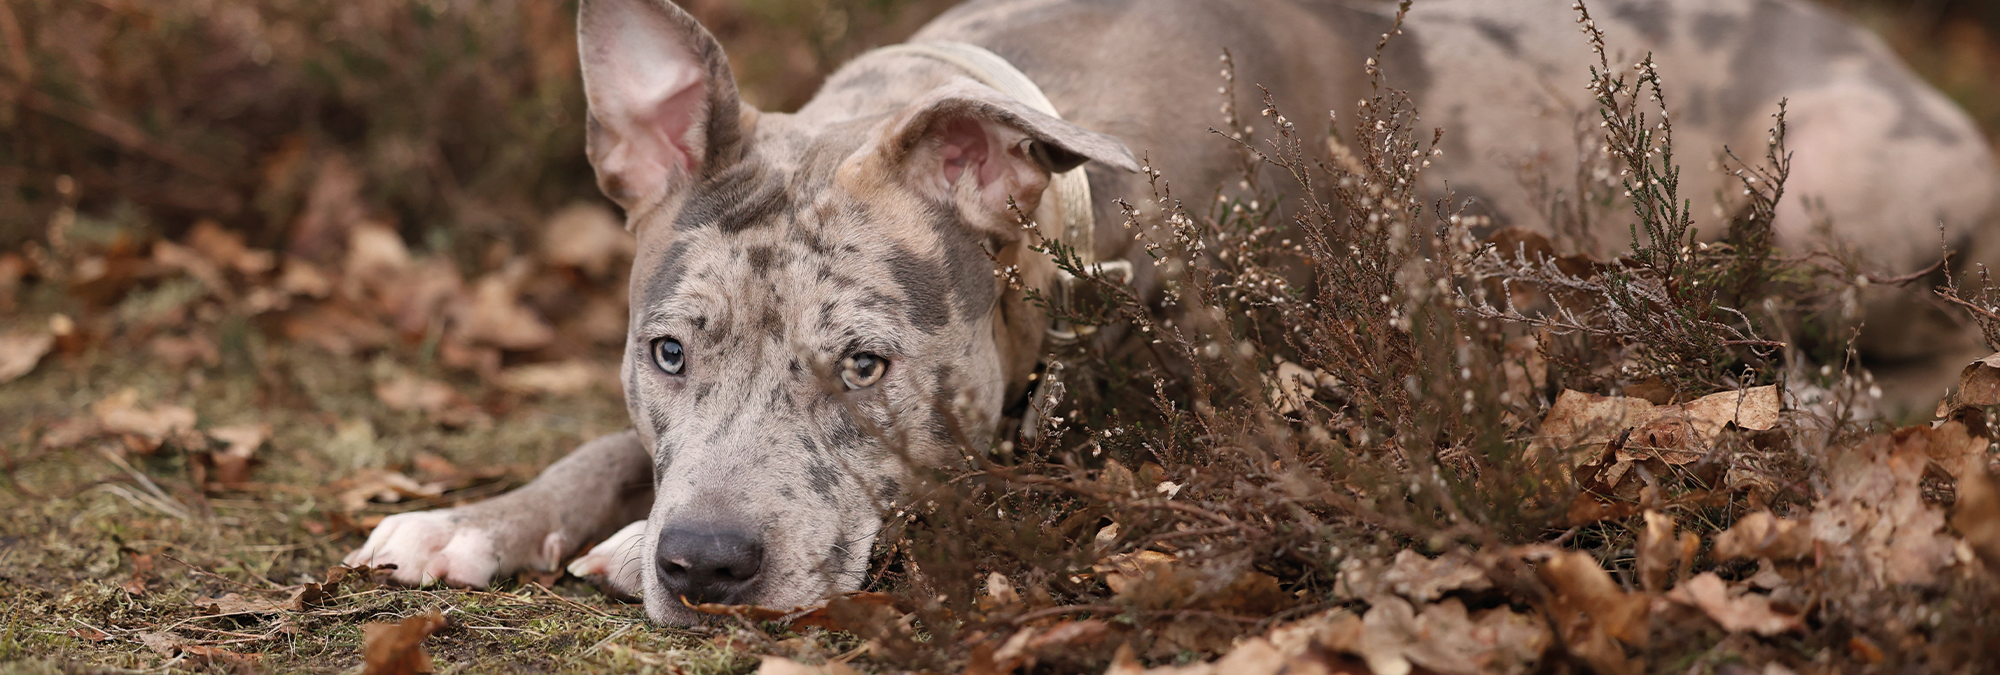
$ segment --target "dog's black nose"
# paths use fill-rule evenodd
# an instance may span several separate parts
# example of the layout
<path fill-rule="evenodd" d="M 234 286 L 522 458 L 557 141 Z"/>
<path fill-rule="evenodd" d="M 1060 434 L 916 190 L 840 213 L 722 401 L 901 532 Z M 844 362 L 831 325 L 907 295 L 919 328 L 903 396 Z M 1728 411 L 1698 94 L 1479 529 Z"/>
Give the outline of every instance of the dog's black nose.
<path fill-rule="evenodd" d="M 661 581 L 670 598 L 676 601 L 684 597 L 691 603 L 740 604 L 748 600 L 747 595 L 761 569 L 763 558 L 763 545 L 759 536 L 739 528 L 707 525 L 669 526 L 660 533 L 657 549 L 657 562 Z"/>

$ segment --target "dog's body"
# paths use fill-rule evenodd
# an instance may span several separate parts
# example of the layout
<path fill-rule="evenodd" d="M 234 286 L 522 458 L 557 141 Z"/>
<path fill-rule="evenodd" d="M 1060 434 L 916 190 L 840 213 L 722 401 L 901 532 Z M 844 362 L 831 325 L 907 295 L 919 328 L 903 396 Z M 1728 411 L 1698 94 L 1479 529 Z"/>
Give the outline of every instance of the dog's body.
<path fill-rule="evenodd" d="M 1083 164 L 1094 200 L 1097 259 L 1144 259 L 1111 199 L 1150 195 L 1132 151 L 1179 186 L 1235 185 L 1238 151 L 1207 132 L 1220 123 L 1217 56 L 1229 49 L 1238 82 L 1269 87 L 1282 110 L 1301 119 L 1352 107 L 1369 89 L 1362 65 L 1394 18 L 1390 6 L 1297 0 L 991 0 L 951 10 L 912 39 L 982 45 L 1025 72 L 1057 107 L 1060 120 L 975 82 L 959 65 L 906 52 L 873 52 L 844 67 L 796 114 L 759 113 L 741 105 L 719 45 L 684 13 L 660 0 L 585 0 L 579 21 L 591 112 L 591 157 L 606 193 L 624 206 L 640 244 L 632 280 L 632 316 L 623 379 L 635 430 L 589 442 L 519 491 L 476 505 L 390 517 L 348 561 L 397 564 L 399 581 L 479 586 L 523 568 L 553 569 L 584 542 L 611 536 L 570 568 L 642 597 L 657 622 L 693 621 L 680 599 L 793 607 L 860 584 L 883 506 L 897 498 L 905 460 L 934 464 L 993 437 L 1003 403 L 1026 389 L 1049 319 L 994 275 L 994 263 L 1018 266 L 1030 287 L 1053 283 L 1049 261 L 1027 250 L 1008 203 L 1044 218 L 1050 175 Z M 1614 46 L 1655 51 L 1674 91 L 1686 91 L 1675 124 L 1697 205 L 1723 205 L 1694 179 L 1716 147 L 1760 152 L 1778 99 L 1790 97 L 1796 167 L 1789 194 L 1824 198 L 1836 232 L 1892 270 L 1921 268 L 1935 252 L 1940 219 L 1952 244 L 1971 242 L 1993 212 L 1994 160 L 1969 120 L 1905 70 L 1873 38 L 1797 0 L 1603 0 L 1592 7 Z M 1432 173 L 1517 225 L 1538 225 L 1514 165 L 1540 160 L 1554 176 L 1575 169 L 1577 114 L 1593 110 L 1584 88 L 1591 56 L 1564 0 L 1421 0 L 1382 62 L 1391 86 L 1409 89 L 1428 117 L 1447 129 L 1447 164 Z M 1808 246 L 1806 216 L 1787 210 L 1778 222 L 1781 245 Z M 1134 285 L 1154 288 L 1151 265 L 1135 265 Z"/>

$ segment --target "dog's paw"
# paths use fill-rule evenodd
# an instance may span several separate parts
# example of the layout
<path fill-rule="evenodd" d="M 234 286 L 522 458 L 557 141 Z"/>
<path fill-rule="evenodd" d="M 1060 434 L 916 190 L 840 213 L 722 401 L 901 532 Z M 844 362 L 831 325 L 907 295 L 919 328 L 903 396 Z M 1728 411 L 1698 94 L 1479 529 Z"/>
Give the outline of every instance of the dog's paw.
<path fill-rule="evenodd" d="M 627 600 L 637 600 L 643 593 L 643 573 L 653 557 L 644 554 L 643 548 L 646 520 L 631 523 L 571 562 L 567 569 L 570 574 L 589 581 L 611 596 Z"/>
<path fill-rule="evenodd" d="M 343 563 L 354 566 L 395 564 L 397 568 L 390 577 L 394 582 L 414 586 L 425 586 L 439 582 L 454 586 L 485 588 L 499 575 L 507 575 L 528 567 L 552 569 L 566 547 L 560 531 L 537 537 L 504 529 L 505 524 L 454 509 L 397 514 L 384 519 L 362 546 L 349 554 Z"/>

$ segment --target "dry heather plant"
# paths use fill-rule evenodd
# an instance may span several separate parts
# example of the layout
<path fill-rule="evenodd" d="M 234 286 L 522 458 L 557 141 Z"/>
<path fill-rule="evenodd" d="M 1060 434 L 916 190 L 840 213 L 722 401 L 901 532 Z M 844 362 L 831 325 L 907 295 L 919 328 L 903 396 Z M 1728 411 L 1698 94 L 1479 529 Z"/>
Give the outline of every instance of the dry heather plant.
<path fill-rule="evenodd" d="M 1538 627 L 1519 634 L 1522 653 L 1604 672 L 1625 672 L 1628 643 L 1652 659 L 1713 650 L 1699 632 L 1677 632 L 1646 648 L 1643 606 L 1680 578 L 1679 602 L 1694 604 L 1750 572 L 1699 546 L 1747 511 L 1837 505 L 1852 471 L 1827 487 L 1814 478 L 1828 447 L 1856 440 L 1843 420 L 1809 430 L 1779 423 L 1776 382 L 1803 359 L 1767 335 L 1824 300 L 1823 271 L 1776 253 L 1770 225 L 1789 170 L 1781 103 L 1761 167 L 1730 158 L 1746 197 L 1719 242 L 1701 243 L 1680 187 L 1662 81 L 1649 58 L 1618 75 L 1586 11 L 1580 13 L 1596 55 L 1593 83 L 1601 110 L 1602 147 L 1633 210 L 1632 254 L 1610 263 L 1563 255 L 1507 231 L 1481 242 L 1450 196 L 1429 204 L 1418 188 L 1445 130 L 1422 131 L 1415 106 L 1368 62 L 1374 86 L 1348 125 L 1332 114 L 1323 129 L 1305 130 L 1263 97 L 1261 126 L 1240 119 L 1229 56 L 1224 54 L 1220 137 L 1242 149 L 1243 180 L 1188 204 L 1154 171 L 1152 201 L 1123 206 L 1126 231 L 1145 243 L 1164 285 L 1155 303 L 1022 219 L 1032 238 L 1085 291 L 1060 302 L 1034 295 L 1052 315 L 1075 326 L 1125 332 L 1134 348 L 1105 352 L 1086 340 L 1060 349 L 1031 405 L 1041 427 L 952 468 L 929 472 L 888 518 L 888 555 L 869 586 L 891 592 L 837 600 L 808 621 L 855 630 L 881 667 L 1004 673 L 1029 665 L 1061 672 L 1205 659 L 1290 621 L 1398 607 L 1354 585 L 1385 568 L 1446 570 L 1467 564 L 1506 590 L 1465 600 L 1482 621 L 1512 620 L 1509 607 L 1536 606 L 1550 622 L 1600 621 L 1555 627 L 1556 650 Z M 1579 465 L 1535 455 L 1533 439 L 1560 391 L 1563 400 L 1597 399 L 1668 420 L 1581 444 L 1602 456 Z M 1666 458 L 1692 424 L 1713 424 L 1702 459 Z M 1678 407 L 1579 393 L 1651 386 L 1664 403 L 1725 391 Z M 768 647 L 812 662 L 838 654 L 792 643 Z M 1894 599 L 1852 603 L 1838 621 L 1860 620 Z M 1792 631 L 1797 615 L 1767 612 L 1767 625 Z M 1769 416 L 1754 421 L 1740 412 L 1753 394 Z M 1734 410 L 1713 422 L 1697 419 L 1712 409 Z"/>
<path fill-rule="evenodd" d="M 1438 151 L 1439 132 L 1422 133 L 1410 98 L 1385 86 L 1372 62 L 1376 85 L 1349 126 L 1330 116 L 1323 135 L 1303 130 L 1263 96 L 1263 135 L 1239 117 L 1226 53 L 1222 132 L 1245 156 L 1241 193 L 1219 191 L 1196 208 L 1179 201 L 1156 171 L 1151 203 L 1124 206 L 1127 230 L 1143 240 L 1167 282 L 1160 314 L 1115 276 L 1107 276 L 1029 224 L 1042 249 L 1090 291 L 1048 310 L 1078 326 L 1118 326 L 1137 334 L 1141 350 L 1100 354 L 1081 342 L 1060 355 L 1068 393 L 1057 406 L 1040 411 L 1051 428 L 958 469 L 933 474 L 889 520 L 890 561 L 881 569 L 930 639 L 922 643 L 905 627 L 863 635 L 886 646 L 895 667 L 924 669 L 986 658 L 1025 625 L 1058 617 L 1096 617 L 1092 628 L 1044 650 L 1042 659 L 1100 665 L 1109 654 L 1073 646 L 1129 643 L 1155 659 L 1221 652 L 1236 638 L 1341 602 L 1330 595 L 1344 559 L 1381 557 L 1408 546 L 1434 551 L 1463 544 L 1496 545 L 1531 538 L 1555 522 L 1550 501 L 1529 498 L 1553 477 L 1523 461 L 1509 435 L 1536 412 L 1528 398 L 1505 393 L 1506 346 L 1490 321 L 1470 315 L 1459 288 L 1480 248 L 1448 203 L 1426 204 L 1417 186 Z M 1177 558 L 1171 581 L 1124 582 L 1164 551 Z M 1140 223 L 1150 215 L 1166 225 L 1150 232 Z M 1281 199 L 1298 206 L 1278 223 Z"/>
<path fill-rule="evenodd" d="M 1579 265 L 1522 245 L 1479 258 L 1478 278 L 1497 282 L 1501 308 L 1476 287 L 1471 295 L 1475 315 L 1538 328 L 1552 335 L 1584 334 L 1632 351 L 1631 379 L 1659 378 L 1680 399 L 1712 390 L 1772 383 L 1783 342 L 1763 338 L 1776 316 L 1755 320 L 1741 308 L 1753 307 L 1771 295 L 1770 282 L 1800 266 L 1777 256 L 1771 224 L 1791 165 L 1785 142 L 1784 104 L 1780 102 L 1765 154 L 1766 166 L 1748 166 L 1729 152 L 1746 201 L 1718 244 L 1699 242 L 1688 200 L 1680 196 L 1680 168 L 1674 161 L 1673 126 L 1659 72 L 1650 56 L 1636 63 L 1629 74 L 1613 72 L 1601 33 L 1597 33 L 1586 9 L 1579 10 L 1599 62 L 1591 70 L 1603 136 L 1602 154 L 1610 158 L 1634 215 L 1631 254 L 1608 265 Z M 1516 284 L 1543 292 L 1550 308 L 1525 314 L 1516 302 Z"/>

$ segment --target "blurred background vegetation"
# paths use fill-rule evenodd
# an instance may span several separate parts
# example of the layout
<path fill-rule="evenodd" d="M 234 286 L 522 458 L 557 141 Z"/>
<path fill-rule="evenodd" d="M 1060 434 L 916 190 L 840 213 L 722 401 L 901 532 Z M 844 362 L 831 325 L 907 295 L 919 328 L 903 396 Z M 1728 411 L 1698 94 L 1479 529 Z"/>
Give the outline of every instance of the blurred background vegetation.
<path fill-rule="evenodd" d="M 7 0 L 0 13 L 0 252 L 47 244 L 52 218 L 75 213 L 72 228 L 87 234 L 94 223 L 110 230 L 176 238 L 204 219 L 246 234 L 248 245 L 324 261 L 356 220 L 387 222 L 417 248 L 452 257 L 473 274 L 506 259 L 549 215 L 568 203 L 598 198 L 582 150 L 583 119 L 573 28 L 574 2 L 561 0 Z M 792 109 L 807 99 L 824 73 L 866 48 L 901 39 L 953 0 L 688 0 L 685 4 L 724 40 L 751 103 L 770 109 Z M 1828 0 L 1877 30 L 1918 70 L 1969 109 L 1990 132 L 2000 126 L 2000 4 L 1981 0 Z"/>

